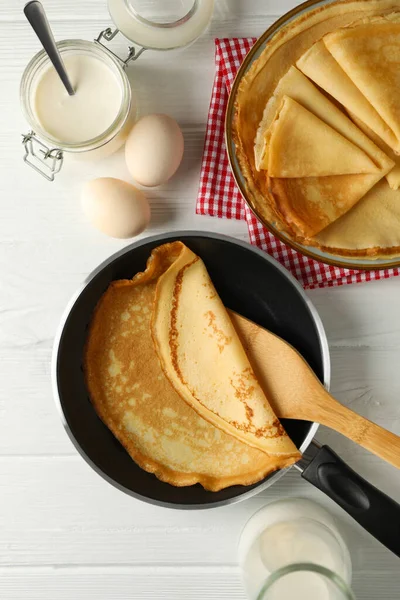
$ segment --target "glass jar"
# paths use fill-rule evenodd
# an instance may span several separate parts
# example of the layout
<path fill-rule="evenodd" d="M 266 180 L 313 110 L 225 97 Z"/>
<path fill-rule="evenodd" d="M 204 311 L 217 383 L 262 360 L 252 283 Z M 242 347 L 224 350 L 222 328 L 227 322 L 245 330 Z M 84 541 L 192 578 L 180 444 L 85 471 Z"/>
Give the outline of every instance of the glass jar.
<path fill-rule="evenodd" d="M 54 180 L 55 175 L 61 168 L 65 152 L 76 157 L 94 159 L 102 158 L 116 151 L 124 142 L 137 114 L 137 108 L 125 70 L 128 64 L 138 58 L 146 50 L 170 50 L 187 46 L 198 38 L 210 22 L 215 0 L 108 0 L 108 8 L 116 29 L 107 28 L 100 33 L 94 42 L 79 40 L 65 40 L 57 44 L 62 57 L 69 53 L 86 53 L 101 60 L 113 73 L 119 82 L 122 93 L 120 110 L 112 124 L 103 132 L 95 138 L 77 143 L 69 143 L 64 140 L 56 139 L 44 130 L 35 113 L 34 104 L 35 85 L 50 62 L 44 51 L 39 52 L 29 63 L 23 74 L 20 90 L 22 109 L 26 118 L 32 129 L 29 133 L 23 135 L 23 142 L 25 149 L 24 161 L 49 180 Z M 107 45 L 120 32 L 140 48 L 130 47 L 126 58 L 119 57 Z"/>
<path fill-rule="evenodd" d="M 346 545 L 331 515 L 318 504 L 305 499 L 291 498 L 280 500 L 267 505 L 254 514 L 243 529 L 239 545 L 239 558 L 245 589 L 250 600 L 283 600 L 295 597 L 303 600 L 343 600 L 352 597 L 350 587 L 352 569 L 350 556 Z M 343 589 L 348 595 L 340 595 Z"/>
<path fill-rule="evenodd" d="M 257 600 L 292 600 L 294 597 L 298 600 L 355 600 L 355 596 L 346 582 L 339 576 L 331 570 L 316 564 L 310 563 L 296 563 L 281 568 L 272 573 L 263 586 L 258 596 Z"/>
<path fill-rule="evenodd" d="M 168 50 L 187 46 L 196 40 L 203 32 L 211 20 L 215 0 L 149 0 L 112 0 L 108 0 L 108 6 L 111 17 L 116 26 L 126 37 L 142 47 L 160 50 Z"/>
<path fill-rule="evenodd" d="M 20 92 L 21 105 L 25 117 L 32 129 L 28 134 L 24 136 L 25 154 L 24 160 L 48 179 L 53 180 L 55 175 L 61 168 L 65 152 L 81 157 L 95 159 L 106 157 L 122 146 L 136 117 L 137 108 L 128 78 L 119 60 L 99 44 L 82 40 L 65 40 L 57 44 L 62 58 L 68 55 L 85 54 L 100 60 L 113 74 L 121 90 L 121 101 L 119 110 L 114 120 L 107 129 L 94 138 L 73 143 L 55 138 L 44 129 L 39 121 L 35 109 L 35 94 L 37 83 L 51 63 L 44 49 L 35 55 L 26 68 L 21 81 Z"/>

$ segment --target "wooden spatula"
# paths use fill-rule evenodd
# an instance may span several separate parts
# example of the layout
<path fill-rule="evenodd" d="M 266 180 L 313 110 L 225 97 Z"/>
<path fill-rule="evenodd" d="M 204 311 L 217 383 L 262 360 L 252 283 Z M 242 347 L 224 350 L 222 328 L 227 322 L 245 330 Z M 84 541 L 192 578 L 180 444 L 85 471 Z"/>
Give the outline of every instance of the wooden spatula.
<path fill-rule="evenodd" d="M 246 350 L 255 372 L 276 414 L 280 418 L 314 421 L 333 429 L 400 469 L 400 437 L 390 432 L 355 413 L 341 404 L 328 393 L 302 356 L 289 344 L 270 332 L 236 313 L 229 311 L 230 316 Z"/>

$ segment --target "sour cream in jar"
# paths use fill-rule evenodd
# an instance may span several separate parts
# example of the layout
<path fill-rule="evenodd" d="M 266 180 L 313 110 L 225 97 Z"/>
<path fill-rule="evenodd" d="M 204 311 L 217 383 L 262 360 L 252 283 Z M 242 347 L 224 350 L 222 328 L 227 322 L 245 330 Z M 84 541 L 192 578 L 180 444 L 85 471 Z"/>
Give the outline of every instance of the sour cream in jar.
<path fill-rule="evenodd" d="M 69 78 L 76 94 L 69 96 L 52 64 L 45 70 L 38 79 L 34 93 L 34 112 L 42 128 L 52 136 L 58 140 L 74 144 L 87 141 L 97 137 L 107 130 L 117 117 L 121 106 L 122 96 L 121 86 L 111 69 L 96 57 L 88 54 L 70 54 L 65 57 L 64 62 Z"/>
<path fill-rule="evenodd" d="M 110 154 L 119 148 L 124 142 L 133 124 L 136 114 L 129 82 L 124 70 L 119 62 L 106 50 L 98 44 L 81 40 L 66 40 L 57 44 L 76 95 L 69 96 L 47 56 L 43 51 L 36 55 L 29 64 L 22 79 L 21 88 L 22 107 L 26 117 L 37 136 L 49 145 L 86 158 L 101 158 Z"/>

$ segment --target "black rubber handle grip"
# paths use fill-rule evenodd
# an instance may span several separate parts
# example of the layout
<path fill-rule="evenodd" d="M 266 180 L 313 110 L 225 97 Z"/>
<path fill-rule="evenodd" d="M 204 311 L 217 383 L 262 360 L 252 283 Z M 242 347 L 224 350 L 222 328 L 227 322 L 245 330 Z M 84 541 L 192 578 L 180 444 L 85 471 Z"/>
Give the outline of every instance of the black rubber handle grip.
<path fill-rule="evenodd" d="M 392 499 L 365 480 L 348 466 L 327 446 L 322 446 L 308 466 L 303 470 L 302 477 L 326 494 L 346 511 L 350 515 L 366 530 L 396 555 L 400 557 L 400 505 Z"/>

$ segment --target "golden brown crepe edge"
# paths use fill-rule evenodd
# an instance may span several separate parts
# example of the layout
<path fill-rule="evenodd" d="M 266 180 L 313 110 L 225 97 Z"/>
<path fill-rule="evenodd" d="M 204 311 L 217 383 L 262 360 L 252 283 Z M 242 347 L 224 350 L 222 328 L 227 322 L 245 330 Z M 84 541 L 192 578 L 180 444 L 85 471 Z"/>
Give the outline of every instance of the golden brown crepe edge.
<path fill-rule="evenodd" d="M 354 258 L 361 259 L 366 258 L 370 260 L 389 259 L 397 259 L 400 255 L 400 246 L 388 247 L 387 248 L 375 247 L 356 249 L 351 249 L 337 248 L 323 245 L 316 241 L 316 240 L 304 238 L 299 238 L 302 240 L 299 242 L 307 246 L 317 248 L 322 251 L 339 256 L 349 258 Z"/>

